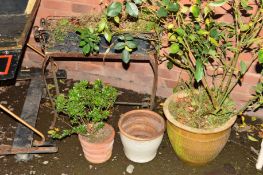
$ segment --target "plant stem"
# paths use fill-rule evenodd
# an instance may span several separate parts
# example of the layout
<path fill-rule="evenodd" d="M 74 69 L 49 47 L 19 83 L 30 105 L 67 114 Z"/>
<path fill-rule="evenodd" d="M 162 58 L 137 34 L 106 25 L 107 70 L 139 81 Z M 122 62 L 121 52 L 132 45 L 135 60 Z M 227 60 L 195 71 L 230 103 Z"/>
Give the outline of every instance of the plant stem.
<path fill-rule="evenodd" d="M 238 83 L 241 77 L 243 77 L 243 75 L 239 75 L 235 82 L 228 90 L 224 95 L 220 103 L 220 107 L 222 105 L 227 97 L 232 91 Z M 252 60 L 244 73 L 245 74 L 249 69 L 253 63 L 257 59 L 257 55 L 255 54 L 253 58 L 252 59 Z"/>

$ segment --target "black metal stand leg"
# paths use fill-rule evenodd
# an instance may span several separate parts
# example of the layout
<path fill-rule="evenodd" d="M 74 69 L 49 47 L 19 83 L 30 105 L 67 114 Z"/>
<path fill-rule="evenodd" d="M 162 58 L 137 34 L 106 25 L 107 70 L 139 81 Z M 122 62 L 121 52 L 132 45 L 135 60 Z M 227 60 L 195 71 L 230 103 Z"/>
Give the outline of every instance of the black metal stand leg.
<path fill-rule="evenodd" d="M 55 108 L 55 104 L 50 92 L 48 86 L 45 74 L 45 69 L 46 71 L 47 64 L 50 58 L 51 57 L 45 57 L 45 58 L 42 64 L 42 78 L 45 85 L 46 89 L 51 105 L 52 108 L 54 112 L 54 116 L 50 126 L 49 128 L 52 129 L 54 128 L 56 121 L 58 117 L 58 115 Z M 53 74 L 53 79 L 56 79 L 56 75 L 54 76 Z"/>
<path fill-rule="evenodd" d="M 158 78 L 158 67 L 157 56 L 156 54 L 150 58 L 150 63 L 153 70 L 154 76 L 152 88 L 150 103 L 150 108 L 152 111 L 155 106 L 155 101 L 157 88 Z"/>
<path fill-rule="evenodd" d="M 51 69 L 54 83 L 56 92 L 56 96 L 60 95 L 59 94 L 59 89 L 58 82 L 57 78 L 56 73 L 55 63 L 53 58 L 50 58 L 51 65 Z"/>

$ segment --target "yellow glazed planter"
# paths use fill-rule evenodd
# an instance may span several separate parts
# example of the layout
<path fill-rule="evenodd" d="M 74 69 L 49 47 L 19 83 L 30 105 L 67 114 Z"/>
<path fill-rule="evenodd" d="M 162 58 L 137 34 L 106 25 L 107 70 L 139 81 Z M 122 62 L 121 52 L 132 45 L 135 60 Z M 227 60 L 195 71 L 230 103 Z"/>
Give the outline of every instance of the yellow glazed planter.
<path fill-rule="evenodd" d="M 213 160 L 222 150 L 227 142 L 231 131 L 231 127 L 234 123 L 236 119 L 236 116 L 233 117 L 223 125 L 220 127 L 212 129 L 202 129 L 192 128 L 184 125 L 175 120 L 171 114 L 168 109 L 169 103 L 179 97 L 184 97 L 187 95 L 183 92 L 179 92 L 167 98 L 165 102 L 163 107 L 164 113 L 167 119 L 167 130 L 170 141 L 174 150 L 180 159 L 189 163 L 199 165 L 205 164 Z"/>

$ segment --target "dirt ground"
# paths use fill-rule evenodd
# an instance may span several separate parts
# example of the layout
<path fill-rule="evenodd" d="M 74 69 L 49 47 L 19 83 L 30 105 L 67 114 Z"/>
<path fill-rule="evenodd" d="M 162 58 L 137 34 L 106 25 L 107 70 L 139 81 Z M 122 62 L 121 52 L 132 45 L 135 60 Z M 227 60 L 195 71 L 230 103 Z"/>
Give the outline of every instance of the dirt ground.
<path fill-rule="evenodd" d="M 72 136 L 60 141 L 55 141 L 60 151 L 52 154 L 37 154 L 33 156 L 33 159 L 26 162 L 17 162 L 14 155 L 0 156 L 0 175 L 88 175 L 126 175 L 130 174 L 137 175 L 258 175 L 263 174 L 263 171 L 257 171 L 255 167 L 257 156 L 257 152 L 260 146 L 260 139 L 258 132 L 261 125 L 261 121 L 257 120 L 249 123 L 250 119 L 246 119 L 246 124 L 241 127 L 237 123 L 232 131 L 230 139 L 226 146 L 217 158 L 209 164 L 199 167 L 191 166 L 179 160 L 173 151 L 166 132 L 157 154 L 156 158 L 150 162 L 142 164 L 135 163 L 129 160 L 125 157 L 118 132 L 117 123 L 120 115 L 138 107 L 134 106 L 116 106 L 113 116 L 107 121 L 113 125 L 117 133 L 115 139 L 112 156 L 110 160 L 102 164 L 90 164 L 84 157 L 79 142 L 76 135 Z M 0 103 L 7 107 L 17 114 L 21 113 L 29 83 L 29 81 L 17 81 L 16 85 L 0 87 Z M 0 144 L 12 144 L 15 130 L 17 126 L 17 122 L 5 113 L 0 110 Z M 40 105 L 36 128 L 43 132 L 46 136 L 52 117 L 52 111 L 47 99 L 43 98 Z M 118 100 L 132 102 L 141 102 L 145 95 L 122 89 L 122 93 Z M 72 80 L 67 80 L 61 84 L 62 89 L 66 91 L 72 84 Z M 163 115 L 160 105 L 154 110 Z M 259 140 L 258 142 L 250 140 L 247 136 L 251 136 Z M 129 167 L 135 167 L 130 173 L 125 170 Z M 158 99 L 158 103 L 162 103 L 163 99 Z"/>

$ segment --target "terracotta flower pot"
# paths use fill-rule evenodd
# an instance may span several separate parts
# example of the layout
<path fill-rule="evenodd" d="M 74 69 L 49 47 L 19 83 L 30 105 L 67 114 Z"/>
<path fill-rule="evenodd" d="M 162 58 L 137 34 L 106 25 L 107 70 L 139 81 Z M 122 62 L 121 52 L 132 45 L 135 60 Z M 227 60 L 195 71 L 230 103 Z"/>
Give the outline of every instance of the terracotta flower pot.
<path fill-rule="evenodd" d="M 107 161 L 111 157 L 112 153 L 113 146 L 114 140 L 115 132 L 112 126 L 106 123 L 103 129 L 107 132 L 111 132 L 110 133 L 106 133 L 107 135 L 107 137 L 103 139 L 99 139 L 99 141 L 94 141 L 92 142 L 88 140 L 86 136 L 82 135 L 79 134 L 78 137 L 84 153 L 85 158 L 90 162 L 93 163 L 102 163 Z"/>
<path fill-rule="evenodd" d="M 135 162 L 142 163 L 150 161 L 156 156 L 157 150 L 162 140 L 165 128 L 165 123 L 163 118 L 158 114 L 154 112 L 147 110 L 133 110 L 128 112 L 121 116 L 120 120 L 119 120 L 118 124 L 120 131 L 120 135 L 122 143 L 124 147 L 124 151 L 127 158 Z"/>
<path fill-rule="evenodd" d="M 172 145 L 174 150 L 180 159 L 192 164 L 200 165 L 205 164 L 213 160 L 221 151 L 224 147 L 228 140 L 231 131 L 231 127 L 236 120 L 236 116 L 234 116 L 228 120 L 225 124 L 217 128 L 211 129 L 199 129 L 190 127 L 176 121 L 170 112 L 168 108 L 171 101 L 175 101 L 178 96 L 183 97 L 181 96 L 185 94 L 179 92 L 179 93 L 174 94 L 167 98 L 165 102 L 163 107 L 164 113 L 167 119 L 167 128 L 168 136 Z"/>

